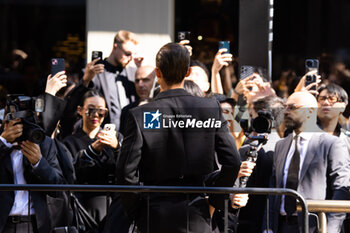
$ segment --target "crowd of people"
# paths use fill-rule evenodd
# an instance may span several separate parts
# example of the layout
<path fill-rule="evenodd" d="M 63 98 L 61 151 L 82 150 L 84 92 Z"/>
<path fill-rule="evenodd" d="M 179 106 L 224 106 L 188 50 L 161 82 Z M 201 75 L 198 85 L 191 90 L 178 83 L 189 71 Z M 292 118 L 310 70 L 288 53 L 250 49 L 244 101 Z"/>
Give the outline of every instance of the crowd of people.
<path fill-rule="evenodd" d="M 297 190 L 305 199 L 328 200 L 349 200 L 350 176 L 350 137 L 348 116 L 344 115 L 348 102 L 348 93 L 336 83 L 336 73 L 327 78 L 313 70 L 298 79 L 294 86 L 283 87 L 290 79 L 288 74 L 272 84 L 263 69 L 255 67 L 249 75 L 234 83 L 235 75 L 229 75 L 234 57 L 224 49 L 220 49 L 214 58 L 211 71 L 200 61 L 191 59 L 192 49 L 188 40 L 164 45 L 158 52 L 155 59 L 155 66 L 144 64 L 142 59 L 133 60 L 139 45 L 137 36 L 132 32 L 121 30 L 116 33 L 110 55 L 104 59 L 97 58 L 87 64 L 79 81 L 72 84 L 64 71 L 47 76 L 45 93 L 30 97 L 14 95 L 20 93 L 7 93 L 4 87 L 0 87 L 2 116 L 0 143 L 0 179 L 2 184 L 58 184 L 183 186 L 287 188 Z M 297 201 L 289 196 L 234 194 L 226 195 L 210 194 L 152 193 L 147 195 L 136 193 L 79 192 L 71 196 L 64 192 L 0 191 L 0 233 L 96 232 L 107 233 L 150 232 L 154 233 L 201 232 L 224 232 L 224 200 L 229 199 L 228 231 L 237 233 L 270 232 L 292 233 L 301 232 L 301 219 L 296 210 Z M 345 213 L 328 213 L 327 218 L 327 232 L 349 232 Z M 317 217 L 309 215 L 310 232 L 317 232 Z M 315 82 L 307 85 L 306 79 L 311 76 L 315 77 Z M 39 111 L 39 99 L 46 106 Z M 134 62 L 135 68 L 128 66 Z"/>

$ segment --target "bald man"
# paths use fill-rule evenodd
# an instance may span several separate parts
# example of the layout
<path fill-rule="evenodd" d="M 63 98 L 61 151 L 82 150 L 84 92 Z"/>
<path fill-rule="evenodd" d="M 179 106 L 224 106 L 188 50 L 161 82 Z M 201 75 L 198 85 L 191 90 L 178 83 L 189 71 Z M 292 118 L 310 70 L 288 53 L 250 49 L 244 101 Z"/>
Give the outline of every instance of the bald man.
<path fill-rule="evenodd" d="M 321 131 L 316 124 L 317 114 L 317 102 L 314 96 L 307 92 L 296 92 L 289 97 L 287 101 L 284 114 L 286 127 L 293 129 L 293 133 L 276 143 L 273 165 L 273 176 L 272 174 L 273 187 L 294 189 L 298 192 L 306 199 L 320 200 L 331 199 L 343 200 L 347 198 L 347 190 L 344 188 L 349 186 L 350 176 L 350 161 L 348 152 L 345 144 L 338 138 Z M 269 228 L 274 232 L 291 233 L 301 232 L 301 219 L 296 212 L 296 200 L 288 196 L 273 196 L 270 209 L 271 215 L 271 220 Z M 346 214 L 328 214 L 327 232 L 340 232 L 342 222 Z M 315 217 L 310 216 L 309 221 L 310 227 L 309 232 L 317 232 L 317 226 Z"/>
<path fill-rule="evenodd" d="M 123 134 L 125 133 L 127 119 L 129 110 L 140 105 L 142 105 L 149 102 L 152 98 L 151 93 L 153 86 L 154 88 L 155 76 L 156 76 L 155 71 L 153 66 L 149 66 L 145 65 L 147 66 L 142 66 L 137 69 L 135 73 L 135 86 L 136 92 L 139 98 L 138 100 L 126 106 L 122 109 L 120 124 L 119 132 Z"/>
<path fill-rule="evenodd" d="M 153 66 L 142 66 L 137 69 L 137 70 L 135 74 L 135 84 L 136 92 L 140 99 L 140 103 L 146 102 L 148 101 L 150 97 L 150 93 L 153 87 L 156 74 Z"/>

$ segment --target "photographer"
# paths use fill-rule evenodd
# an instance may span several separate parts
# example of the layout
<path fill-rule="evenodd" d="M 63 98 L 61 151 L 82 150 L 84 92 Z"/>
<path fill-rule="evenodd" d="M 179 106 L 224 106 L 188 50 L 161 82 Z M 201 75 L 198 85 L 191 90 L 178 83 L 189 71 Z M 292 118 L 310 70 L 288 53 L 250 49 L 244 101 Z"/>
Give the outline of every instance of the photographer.
<path fill-rule="evenodd" d="M 242 162 L 248 159 L 249 152 L 251 149 L 250 143 L 253 141 L 249 139 L 252 136 L 256 136 L 262 133 L 267 135 L 267 139 L 262 147 L 258 152 L 256 160 L 256 165 L 252 173 L 247 182 L 247 187 L 269 187 L 269 182 L 272 171 L 272 165 L 275 143 L 280 139 L 280 135 L 278 132 L 283 119 L 283 101 L 281 98 L 274 96 L 269 96 L 255 101 L 249 105 L 249 117 L 247 127 L 243 127 L 245 132 L 248 136 L 239 150 Z M 263 221 L 266 220 L 263 218 L 268 196 L 264 195 L 251 195 L 246 207 L 241 209 L 239 216 L 238 232 L 246 233 L 253 232 L 259 232 L 262 228 Z"/>
<path fill-rule="evenodd" d="M 57 152 L 53 141 L 49 138 L 44 136 L 39 144 L 32 142 L 34 138 L 28 137 L 28 121 L 16 118 L 5 122 L 4 127 L 0 137 L 0 183 L 5 184 L 59 184 L 63 183 L 63 176 L 56 157 Z M 37 192 L 31 192 L 19 190 L 15 191 L 0 192 L 0 206 L 2 207 L 0 213 L 0 232 L 5 233 L 27 233 L 29 228 L 31 232 L 45 233 L 51 232 L 51 226 L 48 213 L 48 207 L 46 201 L 46 195 L 52 195 L 55 193 Z M 28 195 L 30 195 L 31 202 L 28 204 Z M 28 108 L 28 115 L 31 111 Z M 7 106 L 7 111 L 9 110 L 9 106 Z"/>

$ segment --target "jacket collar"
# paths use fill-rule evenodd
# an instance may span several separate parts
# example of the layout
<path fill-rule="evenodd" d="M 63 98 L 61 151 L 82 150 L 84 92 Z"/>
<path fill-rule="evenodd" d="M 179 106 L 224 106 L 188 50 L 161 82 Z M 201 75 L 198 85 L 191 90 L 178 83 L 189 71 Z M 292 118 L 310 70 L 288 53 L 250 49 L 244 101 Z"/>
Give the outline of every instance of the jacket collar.
<path fill-rule="evenodd" d="M 182 96 L 191 96 L 191 94 L 190 94 L 182 88 L 178 88 L 176 89 L 172 89 L 160 92 L 154 99 L 155 100 L 165 98 L 175 97 Z"/>
<path fill-rule="evenodd" d="M 106 59 L 101 62 L 105 65 L 105 68 L 108 72 L 115 73 L 119 72 L 120 73 L 122 72 L 124 68 L 120 65 L 116 66 L 114 66 L 110 63 L 107 61 L 107 57 Z"/>

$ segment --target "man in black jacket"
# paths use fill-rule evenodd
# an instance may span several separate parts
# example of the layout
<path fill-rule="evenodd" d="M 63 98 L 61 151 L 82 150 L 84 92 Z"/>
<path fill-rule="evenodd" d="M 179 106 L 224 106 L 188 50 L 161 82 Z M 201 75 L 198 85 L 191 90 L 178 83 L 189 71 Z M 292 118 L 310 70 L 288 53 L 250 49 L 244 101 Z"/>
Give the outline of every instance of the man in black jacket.
<path fill-rule="evenodd" d="M 1 134 L 0 139 L 0 183 L 5 184 L 63 184 L 63 176 L 56 157 L 57 151 L 54 143 L 50 138 L 46 137 L 44 141 L 39 145 L 27 140 L 21 142 L 19 147 L 15 140 L 21 136 L 23 132 L 23 126 L 20 119 L 17 119 L 5 124 L 4 130 Z M 19 191 L 0 191 L 0 233 L 27 233 L 29 228 L 30 232 L 45 233 L 51 232 L 48 208 L 46 200 L 46 194 L 51 195 L 55 193 L 39 192 L 30 192 L 30 204 L 28 204 L 28 191 L 17 190 Z"/>
<path fill-rule="evenodd" d="M 189 75 L 191 71 L 189 67 L 190 57 L 186 48 L 178 44 L 170 43 L 161 48 L 156 57 L 156 73 L 162 90 L 152 102 L 130 110 L 126 132 L 119 161 L 117 162 L 118 184 L 137 185 L 141 183 L 146 185 L 195 186 L 209 185 L 218 187 L 225 186 L 233 186 L 239 170 L 240 161 L 233 137 L 229 132 L 218 102 L 213 99 L 192 96 L 183 89 L 185 76 Z M 213 232 L 210 225 L 211 217 L 208 207 L 223 208 L 223 197 L 219 195 L 211 195 L 207 201 L 202 194 L 190 194 L 187 200 L 185 194 L 158 194 L 150 194 L 149 221 L 147 219 L 147 209 L 144 202 L 138 202 L 139 196 L 129 194 L 123 195 L 124 209 L 130 216 L 136 212 L 135 218 L 139 228 L 144 233 L 149 226 L 149 232 L 156 233 L 165 232 L 169 233 L 188 232 Z M 220 171 L 214 174 L 214 158 L 215 150 L 222 166 Z"/>

